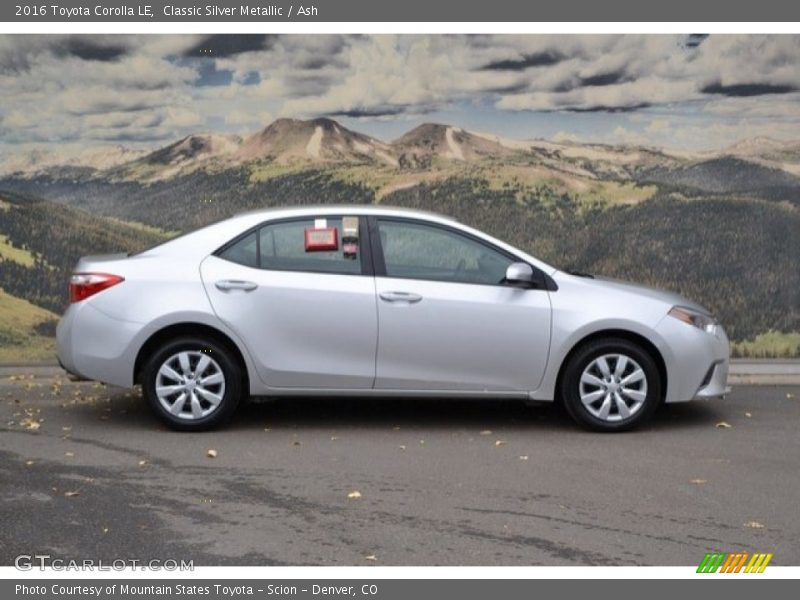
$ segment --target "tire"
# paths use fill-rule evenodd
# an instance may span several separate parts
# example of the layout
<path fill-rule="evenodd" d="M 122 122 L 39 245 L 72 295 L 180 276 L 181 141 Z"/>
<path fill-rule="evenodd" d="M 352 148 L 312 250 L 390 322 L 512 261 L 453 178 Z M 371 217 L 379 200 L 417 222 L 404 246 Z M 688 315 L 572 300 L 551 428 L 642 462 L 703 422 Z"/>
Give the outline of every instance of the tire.
<path fill-rule="evenodd" d="M 642 425 L 651 417 L 662 401 L 662 382 L 659 370 L 653 357 L 638 344 L 622 338 L 606 338 L 592 341 L 579 348 L 568 360 L 561 381 L 561 396 L 565 410 L 581 427 L 600 432 L 617 432 L 630 430 Z"/>
<path fill-rule="evenodd" d="M 181 431 L 205 431 L 219 426 L 228 421 L 236 409 L 242 394 L 242 371 L 238 362 L 224 346 L 209 338 L 188 336 L 168 341 L 158 348 L 147 361 L 143 370 L 142 381 L 143 395 L 153 411 L 170 428 Z"/>

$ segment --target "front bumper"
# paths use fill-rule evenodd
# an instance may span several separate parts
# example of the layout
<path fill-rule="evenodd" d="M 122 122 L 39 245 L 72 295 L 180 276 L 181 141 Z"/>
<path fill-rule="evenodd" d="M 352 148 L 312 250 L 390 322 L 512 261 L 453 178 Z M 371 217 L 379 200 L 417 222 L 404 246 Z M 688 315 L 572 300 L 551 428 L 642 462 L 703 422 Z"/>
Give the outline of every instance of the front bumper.
<path fill-rule="evenodd" d="M 727 382 L 729 367 L 730 346 L 728 338 L 721 326 L 717 327 L 716 333 L 711 334 L 666 315 L 655 329 L 668 347 L 662 352 L 667 372 L 667 388 L 665 396 L 666 402 L 678 402 L 687 401 L 697 398 L 708 398 L 722 396 L 730 391 Z"/>
<path fill-rule="evenodd" d="M 729 364 L 728 360 L 721 360 L 712 364 L 707 374 L 702 382 L 694 398 L 697 399 L 705 399 L 723 396 L 730 392 L 731 388 L 727 384 L 727 380 L 729 368 Z"/>

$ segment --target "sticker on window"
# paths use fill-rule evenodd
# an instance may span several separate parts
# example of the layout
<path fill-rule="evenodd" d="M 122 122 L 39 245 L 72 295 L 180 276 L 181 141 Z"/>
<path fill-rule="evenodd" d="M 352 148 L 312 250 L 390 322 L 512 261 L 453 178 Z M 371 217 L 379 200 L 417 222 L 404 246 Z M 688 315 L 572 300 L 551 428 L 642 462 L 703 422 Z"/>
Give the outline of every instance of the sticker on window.
<path fill-rule="evenodd" d="M 336 227 L 317 228 L 306 228 L 304 232 L 304 236 L 305 252 L 334 251 L 338 249 L 338 233 Z"/>
<path fill-rule="evenodd" d="M 342 217 L 342 236 L 343 256 L 347 259 L 356 259 L 358 252 L 359 222 L 358 217 Z"/>

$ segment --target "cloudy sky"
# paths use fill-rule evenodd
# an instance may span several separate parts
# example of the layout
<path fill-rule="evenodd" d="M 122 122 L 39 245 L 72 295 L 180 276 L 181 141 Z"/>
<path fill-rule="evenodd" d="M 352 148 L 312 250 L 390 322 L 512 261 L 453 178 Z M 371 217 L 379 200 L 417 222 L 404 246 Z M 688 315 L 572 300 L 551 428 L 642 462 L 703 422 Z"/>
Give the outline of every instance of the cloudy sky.
<path fill-rule="evenodd" d="M 613 143 L 640 143 L 689 150 L 717 148 L 747 137 L 760 136 L 800 140 L 800 36 L 702 35 L 417 36 L 271 35 L 181 36 L 38 36 L 0 35 L 0 145 L 7 149 L 34 144 L 89 146 L 106 144 L 161 145 L 193 132 L 216 131 L 246 133 L 259 129 L 278 117 L 332 116 L 351 128 L 388 140 L 425 121 L 437 121 L 516 138 L 572 139 Z"/>

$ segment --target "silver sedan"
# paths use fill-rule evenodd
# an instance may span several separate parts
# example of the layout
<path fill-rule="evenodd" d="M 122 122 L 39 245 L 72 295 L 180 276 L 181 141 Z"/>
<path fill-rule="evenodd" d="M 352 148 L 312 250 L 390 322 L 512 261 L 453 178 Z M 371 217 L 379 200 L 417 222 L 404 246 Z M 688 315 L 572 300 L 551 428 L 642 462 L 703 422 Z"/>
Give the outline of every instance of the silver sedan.
<path fill-rule="evenodd" d="M 560 402 L 579 424 L 598 431 L 622 431 L 641 424 L 662 404 L 725 394 L 730 346 L 722 328 L 706 309 L 679 295 L 612 280 L 561 271 L 497 239 L 445 217 L 418 211 L 368 206 L 331 206 L 264 210 L 238 215 L 135 255 L 86 256 L 79 261 L 70 283 L 70 305 L 57 327 L 58 355 L 63 368 L 78 377 L 128 387 L 141 383 L 146 400 L 161 419 L 176 430 L 202 430 L 224 423 L 244 395 L 320 395 L 485 397 Z"/>

